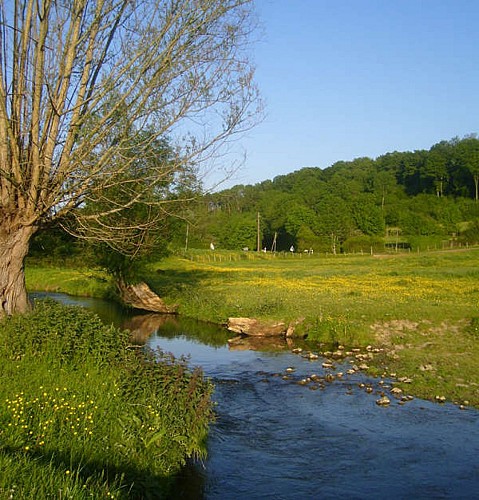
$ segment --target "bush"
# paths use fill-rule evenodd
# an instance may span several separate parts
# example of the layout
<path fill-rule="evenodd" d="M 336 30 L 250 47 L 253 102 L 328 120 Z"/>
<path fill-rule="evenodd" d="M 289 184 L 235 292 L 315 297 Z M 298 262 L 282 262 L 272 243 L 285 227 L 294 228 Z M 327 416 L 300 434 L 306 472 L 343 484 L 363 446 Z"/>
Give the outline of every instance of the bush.
<path fill-rule="evenodd" d="M 0 352 L 3 362 L 0 372 L 2 383 L 0 393 L 0 497 L 15 488 L 15 497 L 40 498 L 63 496 L 76 498 L 107 497 L 146 497 L 150 492 L 166 491 L 174 475 L 189 457 L 204 456 L 208 424 L 212 419 L 211 386 L 199 369 L 189 370 L 186 359 L 177 359 L 163 352 L 141 352 L 129 347 L 129 333 L 103 324 L 92 312 L 73 306 L 64 306 L 52 301 L 41 301 L 30 314 L 6 319 L 0 323 Z"/>
<path fill-rule="evenodd" d="M 4 357 L 8 357 L 13 360 L 19 360 L 25 357 L 29 359 L 36 358 L 43 359 L 47 358 L 52 367 L 60 367 L 70 364 L 80 364 L 86 359 L 91 363 L 101 366 L 108 365 L 114 361 L 124 361 L 129 340 L 129 332 L 119 330 L 111 326 L 104 325 L 99 318 L 88 310 L 78 307 L 61 305 L 51 299 L 36 301 L 35 310 L 31 314 L 8 317 L 1 326 L 2 334 L 0 348 Z"/>
<path fill-rule="evenodd" d="M 479 219 L 476 219 L 467 224 L 466 228 L 460 233 L 459 239 L 461 243 L 468 244 L 479 244 Z"/>
<path fill-rule="evenodd" d="M 347 239 L 343 244 L 342 248 L 345 253 L 369 253 L 372 251 L 375 253 L 380 252 L 384 252 L 384 239 L 380 237 L 376 236 L 355 236 Z"/>

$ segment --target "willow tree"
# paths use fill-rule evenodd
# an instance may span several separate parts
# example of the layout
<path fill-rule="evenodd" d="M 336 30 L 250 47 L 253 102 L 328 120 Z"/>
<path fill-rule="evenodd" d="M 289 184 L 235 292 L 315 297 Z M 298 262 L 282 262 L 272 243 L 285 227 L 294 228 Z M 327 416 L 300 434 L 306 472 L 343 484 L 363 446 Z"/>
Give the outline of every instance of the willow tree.
<path fill-rule="evenodd" d="M 233 135 L 248 128 L 255 122 L 259 108 L 252 68 L 248 58 L 253 22 L 251 0 L 0 0 L 0 315 L 24 311 L 29 308 L 23 268 L 31 237 L 38 229 L 55 221 L 70 221 L 69 230 L 78 236 L 102 241 L 122 252 L 135 252 L 144 239 L 145 231 L 158 223 L 163 215 L 170 212 L 171 196 L 165 196 L 165 186 L 177 187 L 193 167 L 199 176 L 212 164 Z M 166 139 L 172 148 L 167 161 L 147 161 L 136 167 L 138 158 L 151 155 L 151 144 Z M 143 207 L 141 225 L 128 219 L 128 209 Z M 175 203 L 181 203 L 182 195 L 173 197 Z"/>

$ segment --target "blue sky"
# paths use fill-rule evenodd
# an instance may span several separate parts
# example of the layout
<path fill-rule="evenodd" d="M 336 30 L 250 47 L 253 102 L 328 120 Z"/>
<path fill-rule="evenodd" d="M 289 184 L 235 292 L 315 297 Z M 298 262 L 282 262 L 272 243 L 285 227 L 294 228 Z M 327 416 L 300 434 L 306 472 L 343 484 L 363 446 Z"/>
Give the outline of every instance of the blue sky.
<path fill-rule="evenodd" d="M 266 118 L 237 143 L 237 147 L 246 151 L 247 157 L 243 167 L 227 184 L 252 184 L 308 166 L 327 167 L 337 161 L 366 156 L 374 158 L 387 152 L 428 149 L 437 142 L 479 131 L 479 0 L 256 0 L 256 8 L 263 32 L 253 51 L 257 81 L 266 105 Z"/>

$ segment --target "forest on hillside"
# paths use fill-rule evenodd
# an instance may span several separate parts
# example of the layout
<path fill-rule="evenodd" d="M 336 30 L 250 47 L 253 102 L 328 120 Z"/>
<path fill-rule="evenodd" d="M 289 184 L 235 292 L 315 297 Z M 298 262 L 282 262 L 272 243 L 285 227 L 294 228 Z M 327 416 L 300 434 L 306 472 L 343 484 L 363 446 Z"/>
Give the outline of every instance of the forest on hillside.
<path fill-rule="evenodd" d="M 429 149 L 404 152 L 390 152 L 376 158 L 357 158 L 351 161 L 339 161 L 327 168 L 306 168 L 253 185 L 239 185 L 214 193 L 197 192 L 189 204 L 182 204 L 180 211 L 173 216 L 166 214 L 164 222 L 157 232 L 155 245 L 149 245 L 148 250 L 156 258 L 168 251 L 178 251 L 209 248 L 212 242 L 216 250 L 243 250 L 289 251 L 292 245 L 296 252 L 314 251 L 332 253 L 405 251 L 469 246 L 479 243 L 479 140 L 475 134 L 461 139 L 456 138 L 439 142 Z M 31 255 L 46 254 L 52 258 L 71 256 L 80 251 L 85 255 L 86 242 L 76 242 L 58 228 L 38 233 L 31 246 Z M 96 245 L 91 253 L 109 266 L 112 262 L 111 249 Z"/>
<path fill-rule="evenodd" d="M 253 185 L 238 185 L 223 191 L 202 196 L 194 206 L 189 208 L 189 220 L 175 225 L 175 247 L 207 248 L 212 241 L 217 249 L 244 249 L 257 250 L 259 233 L 260 248 L 269 251 L 288 251 L 292 244 L 296 251 L 343 252 L 395 249 L 413 249 L 477 244 L 479 239 L 479 140 L 474 134 L 464 138 L 441 141 L 429 149 L 410 152 L 390 152 L 376 158 L 358 158 L 351 161 L 339 161 L 327 168 L 306 168 Z"/>

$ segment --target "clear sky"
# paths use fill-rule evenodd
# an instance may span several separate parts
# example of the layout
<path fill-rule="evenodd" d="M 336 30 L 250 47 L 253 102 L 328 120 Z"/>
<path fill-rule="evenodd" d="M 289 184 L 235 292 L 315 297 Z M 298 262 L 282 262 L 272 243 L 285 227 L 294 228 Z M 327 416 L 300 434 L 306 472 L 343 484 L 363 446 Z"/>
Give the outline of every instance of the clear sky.
<path fill-rule="evenodd" d="M 235 145 L 246 151 L 247 157 L 243 167 L 225 187 L 237 184 L 252 184 L 310 166 L 325 168 L 337 161 L 365 156 L 374 158 L 388 152 L 428 149 L 437 142 L 479 131 L 479 0 L 255 0 L 263 34 L 254 47 L 253 56 L 257 70 L 257 81 L 266 105 L 266 118 Z"/>

